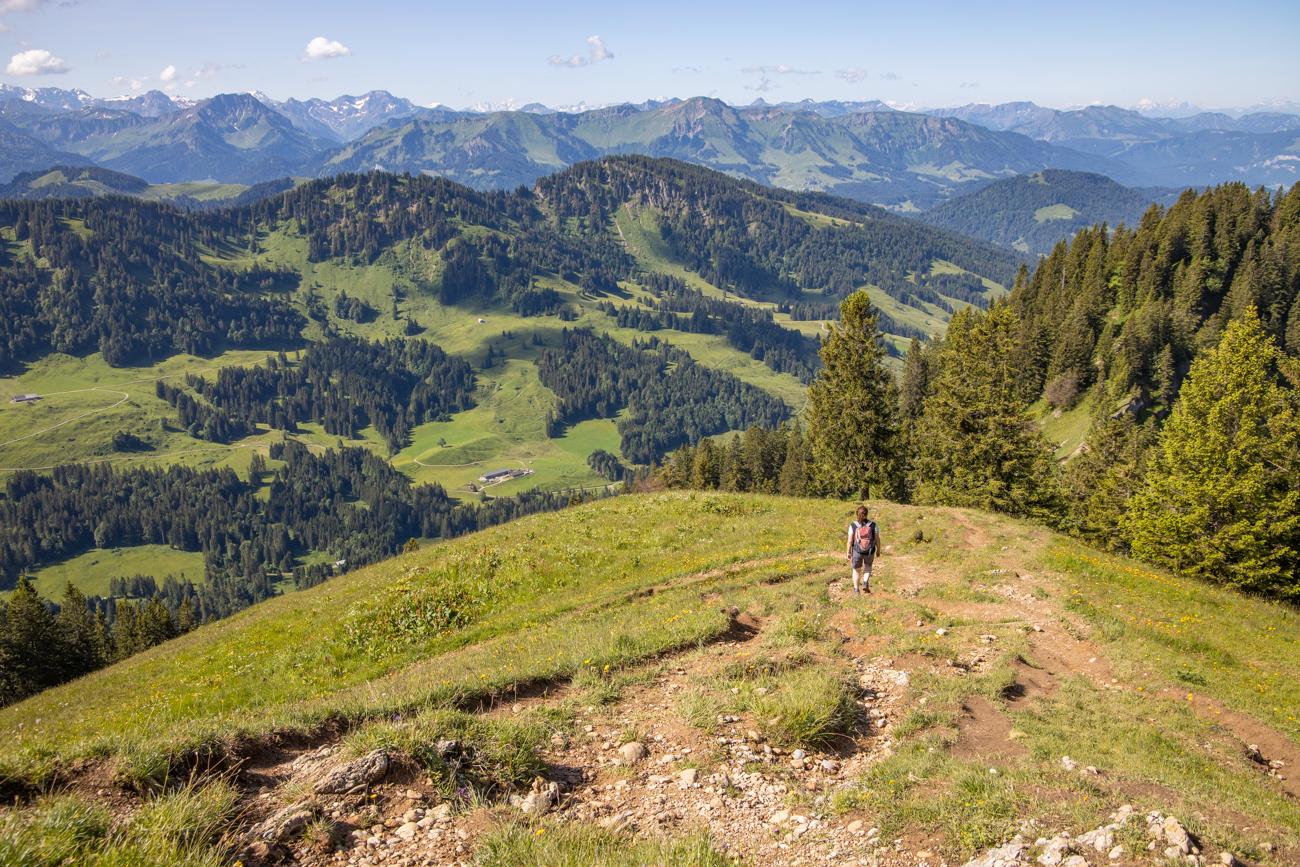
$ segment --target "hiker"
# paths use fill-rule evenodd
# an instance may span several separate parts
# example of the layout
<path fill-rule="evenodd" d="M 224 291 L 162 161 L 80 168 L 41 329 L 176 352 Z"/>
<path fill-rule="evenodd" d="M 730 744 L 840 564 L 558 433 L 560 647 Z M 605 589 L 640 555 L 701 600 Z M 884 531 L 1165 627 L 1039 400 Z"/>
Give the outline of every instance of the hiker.
<path fill-rule="evenodd" d="M 878 530 L 876 524 L 868 519 L 868 508 L 861 504 L 856 510 L 856 520 L 849 525 L 847 558 L 851 565 L 854 594 L 859 595 L 864 591 L 870 593 L 870 580 L 874 558 L 878 545 Z"/>

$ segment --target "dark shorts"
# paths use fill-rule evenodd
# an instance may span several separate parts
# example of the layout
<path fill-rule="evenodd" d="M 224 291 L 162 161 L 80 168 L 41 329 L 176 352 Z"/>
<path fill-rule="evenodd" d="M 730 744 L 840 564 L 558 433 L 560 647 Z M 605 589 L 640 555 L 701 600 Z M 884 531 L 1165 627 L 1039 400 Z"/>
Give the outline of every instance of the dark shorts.
<path fill-rule="evenodd" d="M 851 559 L 851 565 L 854 570 L 867 569 L 871 569 L 874 559 L 874 553 L 869 555 L 859 551 L 853 551 Z"/>

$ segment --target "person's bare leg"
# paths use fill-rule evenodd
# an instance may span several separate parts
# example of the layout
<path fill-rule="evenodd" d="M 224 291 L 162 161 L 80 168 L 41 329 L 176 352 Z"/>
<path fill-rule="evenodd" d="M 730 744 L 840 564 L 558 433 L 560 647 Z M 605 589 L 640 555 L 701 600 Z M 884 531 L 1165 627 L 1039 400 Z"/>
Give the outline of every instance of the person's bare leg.
<path fill-rule="evenodd" d="M 870 584 L 874 557 L 870 560 L 864 559 L 862 569 L 862 578 L 863 590 L 867 593 L 871 593 Z"/>
<path fill-rule="evenodd" d="M 858 568 L 852 568 L 852 581 L 855 595 L 861 594 L 862 578 L 862 569 Z"/>

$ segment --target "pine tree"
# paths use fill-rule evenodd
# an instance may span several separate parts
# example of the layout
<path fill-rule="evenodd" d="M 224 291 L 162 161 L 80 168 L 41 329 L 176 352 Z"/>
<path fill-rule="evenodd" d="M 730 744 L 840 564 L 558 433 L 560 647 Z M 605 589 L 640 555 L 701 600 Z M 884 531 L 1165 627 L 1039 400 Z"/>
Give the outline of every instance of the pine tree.
<path fill-rule="evenodd" d="M 742 492 L 751 490 L 751 478 L 744 451 L 744 435 L 737 435 L 732 437 L 725 450 L 723 457 L 720 488 L 726 491 Z"/>
<path fill-rule="evenodd" d="M 1104 418 L 1094 423 L 1087 436 L 1084 449 L 1066 465 L 1063 482 L 1066 511 L 1065 526 L 1072 532 L 1108 550 L 1121 550 L 1126 547 L 1120 532 L 1120 526 L 1132 502 L 1132 497 L 1143 484 L 1149 449 L 1155 437 L 1153 419 L 1140 426 L 1129 413 L 1119 419 Z"/>
<path fill-rule="evenodd" d="M 721 456 L 720 451 L 711 439 L 705 438 L 699 444 L 695 450 L 695 460 L 690 487 L 697 489 L 711 490 L 717 488 L 720 480 L 721 466 Z"/>
<path fill-rule="evenodd" d="M 21 577 L 18 582 L 4 611 L 4 618 L 0 626 L 0 704 L 7 704 L 57 684 L 66 679 L 62 665 L 66 657 L 56 622 L 47 605 L 27 578 Z"/>
<path fill-rule="evenodd" d="M 1137 493 L 1123 528 L 1136 556 L 1221 584 L 1300 599 L 1296 569 L 1300 564 L 1300 433 L 1300 363 L 1281 354 L 1251 307 L 1244 316 L 1229 323 L 1218 346 L 1196 359 L 1156 447 L 1144 487 Z M 1289 383 L 1279 380 L 1277 368 Z"/>
<path fill-rule="evenodd" d="M 1059 494 L 1051 448 L 1026 413 L 1014 361 L 1019 323 L 1009 304 L 998 301 L 986 313 L 968 308 L 954 315 L 936 358 L 937 370 L 917 428 L 913 488 L 919 501 L 939 505 L 973 507 L 1022 516 L 1049 517 L 1055 509 Z"/>
<path fill-rule="evenodd" d="M 779 478 L 779 491 L 783 496 L 800 497 L 807 496 L 809 483 L 807 473 L 808 454 L 807 443 L 797 418 L 791 428 L 787 443 L 787 447 Z"/>
<path fill-rule="evenodd" d="M 878 326 L 879 312 L 872 306 L 867 292 L 861 289 L 841 303 L 841 321 L 832 327 L 829 337 L 819 352 L 824 366 L 809 388 L 807 413 L 809 449 L 813 458 L 813 474 L 821 488 L 831 494 L 869 496 L 872 490 L 887 497 L 897 493 L 897 390 L 893 376 L 884 363 L 886 353 Z"/>
<path fill-rule="evenodd" d="M 101 667 L 104 661 L 99 654 L 96 638 L 94 618 L 89 609 L 86 598 L 75 585 L 68 581 L 65 587 L 60 613 L 57 619 L 58 629 L 65 654 L 65 673 L 68 678 L 79 677 Z"/>
<path fill-rule="evenodd" d="M 182 601 L 178 609 L 177 620 L 177 629 L 180 634 L 185 634 L 193 630 L 198 625 L 196 615 L 190 601 L 189 597 L 185 597 Z M 416 541 L 413 539 L 408 542 L 407 550 L 410 551 L 410 542 Z M 418 550 L 418 542 L 415 549 Z"/>

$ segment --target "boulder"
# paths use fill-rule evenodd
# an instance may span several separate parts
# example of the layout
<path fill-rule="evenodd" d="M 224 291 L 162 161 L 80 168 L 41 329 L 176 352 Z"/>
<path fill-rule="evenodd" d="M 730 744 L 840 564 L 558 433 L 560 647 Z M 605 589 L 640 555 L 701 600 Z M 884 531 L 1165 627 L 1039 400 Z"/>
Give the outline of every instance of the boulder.
<path fill-rule="evenodd" d="M 372 784 L 383 777 L 388 770 L 389 762 L 387 754 L 381 750 L 375 750 L 362 757 L 336 766 L 314 786 L 314 791 L 319 794 L 344 794 L 355 788 Z"/>

